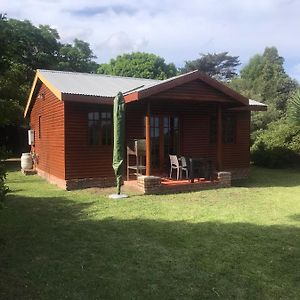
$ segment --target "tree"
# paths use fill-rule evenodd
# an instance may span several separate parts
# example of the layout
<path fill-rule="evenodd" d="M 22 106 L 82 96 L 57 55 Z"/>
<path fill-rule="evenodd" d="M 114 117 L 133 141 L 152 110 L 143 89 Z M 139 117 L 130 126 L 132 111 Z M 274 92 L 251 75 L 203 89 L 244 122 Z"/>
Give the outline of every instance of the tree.
<path fill-rule="evenodd" d="M 57 31 L 47 26 L 36 27 L 28 21 L 21 21 L 13 19 L 9 19 L 1 17 L 0 22 L 1 65 L 0 82 L 0 106 L 1 110 L 0 117 L 0 126 L 14 123 L 19 124 L 22 120 L 21 112 L 25 103 L 34 74 L 35 69 L 40 68 L 53 68 L 57 63 L 57 57 L 59 46 L 58 40 L 59 38 Z"/>
<path fill-rule="evenodd" d="M 251 58 L 249 62 L 240 72 L 240 77 L 233 79 L 229 84 L 231 87 L 247 97 L 261 101 L 268 105 L 268 111 L 261 113 L 254 113 L 252 121 L 252 132 L 261 129 L 266 129 L 270 122 L 278 120 L 284 116 L 286 112 L 288 100 L 299 84 L 287 75 L 284 69 L 284 60 L 278 53 L 277 49 L 274 47 L 267 47 L 262 55 L 258 54 Z"/>
<path fill-rule="evenodd" d="M 94 72 L 97 70 L 98 64 L 92 60 L 96 58 L 96 57 L 93 53 L 88 43 L 78 39 L 74 39 L 74 45 L 68 44 L 62 45 L 59 51 L 59 56 L 58 69 L 67 71 L 86 72 Z"/>
<path fill-rule="evenodd" d="M 216 53 L 200 54 L 200 58 L 196 59 L 197 60 L 186 61 L 184 67 L 181 69 L 181 73 L 189 72 L 197 69 L 205 73 L 210 76 L 222 81 L 228 81 L 237 75 L 236 68 L 240 65 L 239 56 L 232 56 L 228 55 L 228 52 L 222 52 L 220 53 Z"/>
<path fill-rule="evenodd" d="M 47 25 L 33 26 L 29 20 L 22 21 L 14 19 L 9 19 L 1 13 L 0 18 L 0 128 L 9 133 L 5 135 L 0 134 L 0 146 L 5 145 L 11 129 L 5 130 L 13 126 L 20 128 L 27 125 L 22 113 L 26 102 L 35 73 L 35 69 L 55 69 L 88 72 L 96 71 L 98 65 L 92 59 L 95 57 L 89 47 L 89 44 L 83 41 L 75 40 L 74 45 L 60 43 L 59 33 L 54 29 Z M 18 149 L 9 149 L 13 151 Z"/>
<path fill-rule="evenodd" d="M 126 54 L 118 56 L 116 59 L 111 59 L 109 63 L 100 65 L 96 73 L 103 74 L 132 77 L 140 78 L 157 79 L 164 79 L 177 75 L 177 69 L 173 63 L 167 64 L 164 59 L 160 57 L 153 54 L 140 52 L 136 52 L 134 53 Z"/>
<path fill-rule="evenodd" d="M 293 123 L 299 126 L 300 126 L 300 90 L 298 89 L 291 97 L 289 100 L 288 109 L 288 116 L 289 118 L 292 122 Z"/>
<path fill-rule="evenodd" d="M 294 166 L 300 163 L 300 126 L 293 124 L 286 118 L 282 118 L 269 124 L 267 129 L 260 131 L 254 143 L 251 148 L 251 157 L 254 164 L 261 166 L 275 168 L 285 168 L 289 166 Z"/>

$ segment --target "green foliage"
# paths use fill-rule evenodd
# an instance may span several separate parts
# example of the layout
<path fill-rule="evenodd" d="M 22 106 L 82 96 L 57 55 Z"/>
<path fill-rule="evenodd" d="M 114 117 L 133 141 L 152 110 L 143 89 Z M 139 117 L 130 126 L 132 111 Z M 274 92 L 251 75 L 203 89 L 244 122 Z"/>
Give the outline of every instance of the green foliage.
<path fill-rule="evenodd" d="M 87 72 L 96 72 L 98 65 L 92 60 L 97 57 L 95 56 L 90 48 L 89 44 L 81 40 L 75 39 L 74 41 L 74 45 L 68 44 L 62 45 L 59 51 L 59 61 L 56 69 L 68 71 Z"/>
<path fill-rule="evenodd" d="M 266 130 L 263 130 L 258 133 L 255 141 L 251 149 L 251 156 L 253 161 L 256 165 L 269 167 L 274 168 L 280 168 L 284 167 L 291 166 L 300 162 L 300 126 L 296 126 L 284 119 L 282 119 L 277 121 L 270 124 Z"/>
<path fill-rule="evenodd" d="M 260 114 L 255 114 L 252 123 L 252 130 L 254 131 L 267 128 L 267 125 L 272 121 L 278 120 L 285 115 L 287 108 L 287 102 L 291 95 L 297 87 L 298 83 L 290 78 L 286 73 L 283 66 L 284 60 L 278 53 L 277 49 L 274 47 L 267 47 L 262 55 L 255 55 L 244 68 L 240 71 L 240 77 L 233 79 L 230 83 L 230 87 L 238 91 L 242 94 L 248 97 L 268 104 L 268 111 Z"/>
<path fill-rule="evenodd" d="M 289 100 L 288 107 L 288 116 L 290 120 L 294 123 L 298 125 L 300 125 L 300 90 L 297 90 L 291 97 Z"/>
<path fill-rule="evenodd" d="M 140 52 L 136 52 L 134 53 L 120 55 L 115 59 L 111 59 L 108 64 L 101 64 L 98 69 L 96 73 L 103 74 L 132 77 L 140 78 L 157 79 L 164 79 L 177 75 L 177 69 L 173 63 L 167 64 L 164 59 L 160 57 L 153 54 Z"/>
<path fill-rule="evenodd" d="M 5 199 L 5 197 L 9 190 L 8 186 L 6 184 L 6 175 L 7 173 L 4 161 L 3 161 L 6 156 L 5 153 L 6 152 L 2 149 L 0 149 L 0 210 L 3 206 L 3 203 Z"/>
<path fill-rule="evenodd" d="M 58 32 L 54 29 L 47 25 L 34 26 L 27 20 L 23 21 L 12 19 L 7 19 L 5 15 L 0 15 L 0 116 L 0 126 L 13 125 L 19 126 L 25 123 L 22 114 L 29 92 L 30 88 L 36 69 L 54 69 L 85 72 L 95 71 L 98 65 L 93 60 L 95 57 L 88 43 L 75 39 L 74 45 L 60 43 L 60 38 Z"/>
<path fill-rule="evenodd" d="M 300 214 L 300 170 L 269 170 L 252 167 L 249 178 L 242 187 L 165 195 L 138 195 L 119 201 L 111 201 L 107 196 L 113 189 L 97 189 L 68 192 L 59 189 L 37 176 L 25 177 L 17 171 L 8 173 L 8 182 L 12 189 L 6 211 L 0 211 L 0 299 L 167 299 L 198 299 L 213 300 L 236 299 L 274 299 L 297 300 L 300 294 L 299 276 Z"/>
<path fill-rule="evenodd" d="M 181 73 L 189 72 L 197 69 L 209 75 L 210 76 L 222 81 L 228 81 L 238 74 L 236 72 L 236 67 L 240 65 L 239 56 L 232 56 L 228 55 L 228 52 L 222 52 L 220 53 L 216 53 L 200 54 L 200 58 L 195 60 L 187 61 L 185 62 L 185 66 L 181 69 Z"/>

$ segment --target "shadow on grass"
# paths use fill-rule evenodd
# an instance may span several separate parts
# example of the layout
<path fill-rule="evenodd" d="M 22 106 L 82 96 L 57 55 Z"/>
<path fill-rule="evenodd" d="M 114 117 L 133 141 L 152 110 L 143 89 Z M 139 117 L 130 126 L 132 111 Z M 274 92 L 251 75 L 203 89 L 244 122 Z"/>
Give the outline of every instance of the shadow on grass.
<path fill-rule="evenodd" d="M 271 169 L 255 167 L 250 168 L 250 175 L 248 179 L 236 181 L 233 182 L 233 186 L 238 187 L 246 187 L 250 188 L 265 187 L 289 187 L 300 186 L 300 169 Z"/>
<path fill-rule="evenodd" d="M 296 227 L 280 226 L 261 226 L 245 223 L 234 223 L 208 222 L 196 223 L 143 219 L 132 219 L 100 218 L 104 206 L 89 209 L 95 202 L 77 203 L 63 197 L 41 198 L 29 198 L 10 195 L 7 204 L 7 209 L 0 211 L 0 238 L 5 242 L 0 245 L 0 299 L 174 299 L 179 298 L 192 299 L 297 299 L 300 293 L 299 281 L 300 247 L 300 229 Z"/>
<path fill-rule="evenodd" d="M 300 214 L 295 214 L 288 217 L 290 218 L 290 219 L 294 221 L 299 221 L 300 223 Z"/>
<path fill-rule="evenodd" d="M 21 170 L 21 166 L 19 161 L 6 161 L 4 162 L 7 170 L 8 171 L 12 172 L 13 171 L 17 171 Z"/>

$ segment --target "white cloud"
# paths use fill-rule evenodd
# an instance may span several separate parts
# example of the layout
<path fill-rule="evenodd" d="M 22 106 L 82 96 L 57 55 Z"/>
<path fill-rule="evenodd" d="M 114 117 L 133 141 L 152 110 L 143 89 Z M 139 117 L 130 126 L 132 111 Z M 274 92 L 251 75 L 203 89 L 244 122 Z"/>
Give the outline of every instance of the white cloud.
<path fill-rule="evenodd" d="M 76 37 L 89 42 L 101 62 L 106 61 L 118 54 L 137 50 L 152 52 L 162 56 L 169 62 L 174 62 L 178 65 L 182 65 L 185 60 L 196 58 L 199 53 L 228 51 L 233 55 L 239 55 L 242 62 L 246 62 L 250 56 L 263 51 L 266 46 L 276 46 L 282 56 L 284 56 L 289 66 L 300 64 L 300 40 L 298 36 L 298 29 L 300 25 L 299 13 L 300 9 L 300 1 L 286 0 L 229 0 L 225 1 L 213 0 L 191 0 L 187 2 L 179 0 L 167 0 L 163 1 L 155 0 L 104 0 L 100 1 L 94 0 L 13 0 L 2 0 L 1 10 L 8 13 L 8 17 L 24 19 L 29 19 L 36 25 L 41 24 L 49 24 L 58 30 L 64 42 L 70 42 Z"/>
<path fill-rule="evenodd" d="M 300 63 L 299 63 L 295 65 L 291 68 L 290 73 L 291 77 L 297 79 L 299 83 L 300 81 Z"/>

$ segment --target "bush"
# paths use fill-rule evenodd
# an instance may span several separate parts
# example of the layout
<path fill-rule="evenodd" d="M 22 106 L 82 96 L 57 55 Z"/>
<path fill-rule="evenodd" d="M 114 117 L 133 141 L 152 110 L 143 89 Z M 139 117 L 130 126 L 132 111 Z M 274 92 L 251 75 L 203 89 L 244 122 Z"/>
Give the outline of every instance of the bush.
<path fill-rule="evenodd" d="M 255 165 L 273 168 L 282 168 L 291 166 L 300 163 L 300 127 L 281 119 L 281 120 L 271 123 L 266 130 L 261 131 L 257 137 L 251 149 L 251 159 Z"/>
<path fill-rule="evenodd" d="M 0 208 L 4 207 L 3 206 L 3 203 L 6 195 L 9 190 L 5 182 L 6 180 L 6 169 L 5 164 L 3 160 L 5 157 L 5 153 L 4 151 L 0 149 Z"/>

